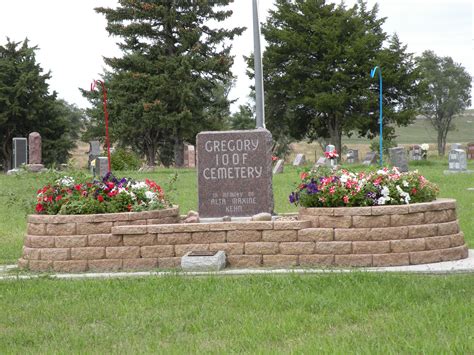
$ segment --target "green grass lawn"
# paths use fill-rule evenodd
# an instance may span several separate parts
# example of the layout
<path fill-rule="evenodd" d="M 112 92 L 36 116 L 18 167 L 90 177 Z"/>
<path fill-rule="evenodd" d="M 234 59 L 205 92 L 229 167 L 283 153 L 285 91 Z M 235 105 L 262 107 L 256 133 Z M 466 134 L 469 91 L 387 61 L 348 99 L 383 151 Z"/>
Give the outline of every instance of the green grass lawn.
<path fill-rule="evenodd" d="M 177 353 L 293 353 L 382 354 L 387 353 L 468 354 L 474 352 L 474 323 L 472 319 L 474 304 L 474 278 L 470 275 L 432 276 L 417 276 L 354 273 L 345 275 L 213 277 L 191 278 L 177 277 L 112 280 L 63 281 L 46 279 L 0 283 L 0 353 Z"/>
<path fill-rule="evenodd" d="M 177 276 L 114 280 L 53 280 L 46 277 L 34 280 L 0 282 L 0 353 L 222 353 L 235 352 L 258 353 L 454 353 L 464 354 L 474 353 L 474 275 L 400 275 L 356 272 L 349 274 L 212 277 L 189 278 Z M 0 176 L 0 263 L 13 263 L 20 256 L 23 236 L 25 232 L 27 207 L 47 175 Z M 458 215 L 469 246 L 474 246 L 474 223 L 472 217 L 474 194 L 466 189 L 474 186 L 474 175 L 442 175 L 448 164 L 445 159 L 418 163 L 416 167 L 429 179 L 439 184 L 442 197 L 452 197 L 458 200 Z M 190 209 L 197 209 L 197 191 L 195 170 L 180 170 L 174 198 L 183 213 Z M 294 212 L 297 208 L 287 203 L 287 196 L 298 179 L 299 169 L 285 167 L 285 173 L 273 178 L 276 212 Z M 122 174 L 141 178 L 149 177 L 164 185 L 175 172 L 171 169 L 164 169 L 152 174 L 126 173 Z"/>

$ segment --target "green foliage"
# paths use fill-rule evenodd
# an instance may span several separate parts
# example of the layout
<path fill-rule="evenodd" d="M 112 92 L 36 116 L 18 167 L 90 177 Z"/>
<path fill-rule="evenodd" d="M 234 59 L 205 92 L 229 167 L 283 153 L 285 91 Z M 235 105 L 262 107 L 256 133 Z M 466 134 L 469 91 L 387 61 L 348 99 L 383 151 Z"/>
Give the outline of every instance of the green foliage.
<path fill-rule="evenodd" d="M 141 167 L 141 161 L 137 154 L 132 151 L 129 151 L 122 148 L 117 148 L 111 155 L 111 167 L 113 171 L 137 170 Z"/>
<path fill-rule="evenodd" d="M 75 147 L 75 140 L 82 124 L 83 115 L 82 111 L 62 100 L 57 100 L 55 92 L 49 94 L 49 86 L 47 82 L 51 77 L 50 73 L 45 73 L 36 61 L 35 53 L 38 47 L 30 47 L 27 39 L 21 43 L 12 42 L 7 37 L 7 43 L 0 47 L 0 163 L 5 171 L 10 168 L 12 152 L 12 138 L 20 136 L 27 137 L 29 133 L 36 131 L 40 133 L 42 137 L 43 162 L 47 165 L 65 163 L 69 156 L 69 151 Z"/>
<path fill-rule="evenodd" d="M 470 75 L 462 65 L 455 63 L 451 57 L 440 57 L 431 51 L 425 51 L 418 59 L 423 76 L 422 84 L 425 91 L 421 101 L 423 103 L 421 112 L 428 118 L 437 132 L 438 154 L 444 156 L 446 144 L 446 138 L 449 131 L 454 128 L 453 120 L 454 116 L 470 106 L 471 100 L 471 89 L 472 79 Z"/>
<path fill-rule="evenodd" d="M 123 55 L 118 58 L 105 58 L 106 63 L 112 70 L 104 74 L 110 100 L 111 134 L 114 140 L 146 156 L 148 165 L 155 165 L 156 157 L 166 166 L 182 158 L 182 146 L 185 141 L 193 143 L 198 132 L 205 129 L 220 129 L 229 116 L 229 101 L 227 97 L 232 80 L 231 67 L 233 62 L 228 41 L 242 33 L 243 28 L 223 29 L 218 27 L 219 23 L 229 18 L 233 12 L 222 8 L 233 1 L 226 0 L 206 1 L 169 1 L 153 0 L 147 2 L 121 1 L 117 8 L 96 8 L 97 13 L 105 15 L 109 34 L 120 38 Z M 101 93 L 83 93 L 95 107 L 87 112 L 91 119 L 88 129 L 88 135 L 103 136 L 102 97 Z M 208 22 L 216 22 L 211 28 Z"/>
<path fill-rule="evenodd" d="M 255 129 L 256 127 L 255 115 L 251 106 L 247 104 L 248 105 L 239 105 L 239 111 L 234 113 L 230 117 L 230 128 L 233 130 L 242 130 Z"/>
<path fill-rule="evenodd" d="M 286 134 L 297 140 L 305 138 L 312 140 L 327 138 L 341 152 L 341 135 L 356 130 L 360 136 L 372 138 L 378 134 L 378 80 L 370 78 L 370 70 L 377 65 L 382 68 L 384 79 L 384 123 L 408 124 L 415 116 L 418 73 L 411 54 L 406 53 L 406 47 L 402 45 L 396 36 L 390 37 L 388 47 L 383 48 L 383 43 L 388 39 L 382 28 L 385 18 L 377 18 L 377 6 L 368 11 L 366 2 L 360 1 L 349 9 L 343 3 L 337 5 L 320 0 L 276 0 L 276 9 L 272 11 L 262 31 L 268 44 L 263 60 L 266 95 L 265 99 L 268 127 L 275 137 Z"/>

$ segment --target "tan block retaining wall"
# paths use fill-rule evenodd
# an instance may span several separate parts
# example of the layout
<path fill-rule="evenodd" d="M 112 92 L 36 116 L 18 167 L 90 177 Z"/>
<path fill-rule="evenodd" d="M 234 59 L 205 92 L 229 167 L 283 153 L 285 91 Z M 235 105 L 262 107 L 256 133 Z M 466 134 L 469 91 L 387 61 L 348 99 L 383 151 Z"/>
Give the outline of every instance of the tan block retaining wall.
<path fill-rule="evenodd" d="M 455 200 L 441 199 L 430 203 L 396 206 L 349 208 L 301 208 L 298 221 L 236 222 L 182 224 L 169 224 L 169 220 L 179 221 L 177 209 L 143 213 L 143 217 L 130 217 L 134 214 L 114 214 L 119 219 L 113 220 L 114 215 L 76 216 L 28 216 L 28 233 L 19 266 L 36 271 L 76 272 L 81 271 L 109 271 L 179 267 L 181 256 L 192 250 L 225 250 L 229 265 L 233 267 L 246 267 L 333 266 L 391 266 L 429 263 L 466 258 L 468 250 L 457 220 Z"/>

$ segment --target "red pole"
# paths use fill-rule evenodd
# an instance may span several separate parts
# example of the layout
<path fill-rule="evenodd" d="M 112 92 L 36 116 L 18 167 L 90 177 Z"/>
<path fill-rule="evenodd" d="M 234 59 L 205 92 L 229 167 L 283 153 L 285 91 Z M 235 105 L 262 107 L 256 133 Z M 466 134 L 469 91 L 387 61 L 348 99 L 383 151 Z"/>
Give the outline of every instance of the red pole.
<path fill-rule="evenodd" d="M 103 103 L 105 119 L 106 135 L 107 154 L 108 160 L 108 171 L 110 174 L 111 170 L 111 161 L 110 148 L 110 144 L 108 124 L 109 119 L 108 121 L 107 100 L 107 93 L 106 89 L 105 84 L 102 80 L 94 80 L 92 84 L 91 85 L 91 91 L 95 90 L 96 83 L 101 83 L 103 92 Z"/>

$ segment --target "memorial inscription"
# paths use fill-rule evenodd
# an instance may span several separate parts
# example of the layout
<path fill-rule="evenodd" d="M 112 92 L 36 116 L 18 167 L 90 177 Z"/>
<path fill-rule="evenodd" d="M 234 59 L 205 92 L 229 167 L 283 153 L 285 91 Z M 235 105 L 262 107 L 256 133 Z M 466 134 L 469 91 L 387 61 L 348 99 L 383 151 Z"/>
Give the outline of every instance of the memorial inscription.
<path fill-rule="evenodd" d="M 199 214 L 203 217 L 242 216 L 250 216 L 260 212 L 273 212 L 272 176 L 271 133 L 266 130 L 251 130 L 246 131 L 204 132 L 197 135 Z"/>

